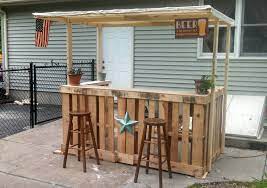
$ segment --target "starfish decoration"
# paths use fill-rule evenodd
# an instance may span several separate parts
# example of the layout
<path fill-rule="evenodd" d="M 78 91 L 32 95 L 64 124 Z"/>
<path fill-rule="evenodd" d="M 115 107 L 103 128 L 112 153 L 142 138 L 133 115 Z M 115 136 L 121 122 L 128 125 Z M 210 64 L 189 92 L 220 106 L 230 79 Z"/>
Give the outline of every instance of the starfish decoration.
<path fill-rule="evenodd" d="M 133 134 L 133 126 L 137 124 L 139 122 L 137 121 L 131 120 L 129 115 L 128 112 L 126 112 L 124 118 L 125 119 L 122 119 L 115 117 L 116 121 L 121 125 L 120 131 L 121 135 L 123 132 L 127 131 Z"/>

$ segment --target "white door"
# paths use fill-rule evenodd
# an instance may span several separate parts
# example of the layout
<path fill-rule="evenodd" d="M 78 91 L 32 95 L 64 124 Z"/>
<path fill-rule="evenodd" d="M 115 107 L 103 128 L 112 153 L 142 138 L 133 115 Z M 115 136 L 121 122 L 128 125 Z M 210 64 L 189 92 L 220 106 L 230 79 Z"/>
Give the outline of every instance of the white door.
<path fill-rule="evenodd" d="M 133 54 L 133 27 L 104 27 L 103 30 L 103 50 L 104 70 L 106 73 L 106 79 L 111 81 L 111 86 L 117 88 L 128 88 L 132 87 L 132 76 Z"/>

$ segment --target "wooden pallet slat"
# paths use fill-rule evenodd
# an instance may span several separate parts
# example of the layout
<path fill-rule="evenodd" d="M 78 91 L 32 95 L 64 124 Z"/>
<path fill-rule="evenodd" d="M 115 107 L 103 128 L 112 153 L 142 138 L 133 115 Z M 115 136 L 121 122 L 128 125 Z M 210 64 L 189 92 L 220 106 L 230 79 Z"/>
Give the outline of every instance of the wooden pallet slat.
<path fill-rule="evenodd" d="M 135 147 L 134 133 L 129 133 L 131 132 L 126 131 L 126 153 L 132 155 L 134 155 L 134 145 Z M 134 120 L 135 120 L 135 110 L 136 110 L 135 106 L 136 102 L 135 104 L 135 99 L 127 99 L 127 112 L 128 112 L 131 119 Z M 134 131 L 134 126 L 133 129 Z"/>
<path fill-rule="evenodd" d="M 63 135 L 67 135 L 68 128 L 69 122 L 69 114 L 71 102 L 70 98 L 72 96 L 68 94 L 62 94 L 62 125 Z M 66 136 L 64 136 L 63 139 L 63 144 L 67 143 L 66 142 Z"/>
<path fill-rule="evenodd" d="M 194 106 L 193 123 L 193 133 L 192 150 L 192 164 L 198 166 L 203 166 L 203 158 L 204 144 L 203 140 L 204 136 L 204 109 L 203 105 L 199 105 L 195 104 Z"/>
<path fill-rule="evenodd" d="M 99 143 L 97 131 L 97 116 L 98 118 L 97 109 L 97 100 L 96 96 L 88 96 L 88 97 L 87 101 L 88 100 L 87 104 L 88 106 L 88 110 L 91 114 L 91 118 L 93 126 L 94 134 L 97 139 L 97 143 L 99 148 Z"/>
<path fill-rule="evenodd" d="M 205 116 L 204 114 L 205 118 L 204 116 L 205 120 L 205 121 L 204 127 L 205 126 L 204 130 L 205 128 L 204 132 L 205 136 L 204 143 L 204 152 L 203 150 L 204 154 L 203 153 L 204 157 L 204 167 L 205 171 L 207 170 L 208 154 L 208 141 L 209 125 L 209 116 L 210 112 L 209 111 L 210 105 L 206 105 L 205 108 Z"/>
<path fill-rule="evenodd" d="M 182 132 L 182 163 L 188 164 L 189 162 L 189 132 L 190 114 L 190 104 L 185 104 L 184 102 L 183 107 L 183 115 Z"/>
<path fill-rule="evenodd" d="M 120 131 L 121 126 L 117 123 L 118 133 L 118 147 L 117 149 L 119 153 L 125 153 L 126 151 L 126 134 L 125 132 L 121 134 Z M 126 110 L 126 99 L 124 98 L 118 98 L 118 116 L 119 118 L 123 118 L 125 114 Z"/>
<path fill-rule="evenodd" d="M 179 126 L 178 128 L 179 111 L 179 107 L 178 103 L 172 103 L 172 128 L 171 145 L 171 161 L 178 162 L 178 141 L 179 143 L 178 136 L 178 132 Z"/>
<path fill-rule="evenodd" d="M 169 113 L 168 102 L 164 101 L 159 101 L 159 118 L 164 119 L 166 123 L 165 126 L 167 134 L 169 131 L 169 121 L 168 123 L 169 119 Z M 164 153 L 166 153 L 164 144 L 162 144 L 161 149 L 162 153 L 166 154 Z M 163 129 L 161 127 L 161 133 L 163 133 Z"/>
<path fill-rule="evenodd" d="M 144 126 L 143 122 L 145 118 L 145 100 L 141 99 L 139 101 L 138 108 L 139 106 L 138 115 L 138 122 L 139 120 L 138 127 L 138 153 L 141 145 L 141 142 L 142 134 Z"/>
<path fill-rule="evenodd" d="M 78 111 L 79 107 L 79 99 L 78 95 L 72 95 L 72 111 Z M 73 129 L 77 129 L 78 127 L 78 121 L 77 117 L 74 117 L 73 120 Z M 72 142 L 73 144 L 77 144 L 78 142 L 78 133 L 74 133 L 73 136 L 73 140 Z"/>
<path fill-rule="evenodd" d="M 106 128 L 105 130 L 106 118 L 105 101 L 106 100 L 105 97 L 99 97 L 99 148 L 103 150 L 105 149 L 105 134 Z"/>
<path fill-rule="evenodd" d="M 221 136 L 220 138 L 221 132 L 221 110 L 220 112 L 221 101 L 220 99 L 222 98 L 218 97 L 218 103 L 217 107 L 218 115 L 218 130 L 216 130 L 218 138 L 217 154 L 217 157 L 220 153 L 221 149 L 220 150 L 221 144 Z"/>
<path fill-rule="evenodd" d="M 155 118 L 156 105 L 154 100 L 149 100 L 148 111 L 148 117 L 151 118 Z M 150 148 L 150 153 L 155 153 L 157 151 L 157 147 L 153 144 Z M 154 137 L 156 137 L 156 133 L 154 128 L 153 127 L 151 135 Z"/>
<path fill-rule="evenodd" d="M 114 98 L 112 97 L 108 97 L 107 100 L 107 106 L 106 104 L 107 111 L 107 115 L 106 130 L 106 138 L 105 140 L 106 150 L 114 152 Z"/>

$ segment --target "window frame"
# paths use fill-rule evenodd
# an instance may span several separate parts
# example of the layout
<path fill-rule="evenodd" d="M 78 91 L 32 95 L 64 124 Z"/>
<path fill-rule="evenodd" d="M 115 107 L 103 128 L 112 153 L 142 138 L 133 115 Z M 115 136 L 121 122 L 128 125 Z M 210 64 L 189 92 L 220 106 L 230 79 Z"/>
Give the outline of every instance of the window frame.
<path fill-rule="evenodd" d="M 250 28 L 250 27 L 254 28 L 259 26 L 259 27 L 263 26 L 266 27 L 267 25 L 267 23 L 260 23 L 248 24 L 244 23 L 245 4 L 244 3 L 245 0 L 242 0 L 242 14 L 240 26 L 241 30 L 240 39 L 240 56 L 243 57 L 259 56 L 260 57 L 267 58 L 267 53 L 256 53 L 246 52 L 242 52 L 243 45 L 244 31 L 242 33 L 242 29 L 246 27 Z"/>
<path fill-rule="evenodd" d="M 241 2 L 244 0 L 234 0 L 236 1 L 235 14 L 235 19 L 234 17 L 235 22 L 233 27 L 235 27 L 235 31 L 234 46 L 234 51 L 229 54 L 230 58 L 237 58 L 239 57 L 240 45 L 240 40 L 236 40 L 239 38 L 240 38 L 241 31 L 239 28 L 239 23 L 241 28 L 241 21 L 242 7 L 239 2 Z M 203 38 L 198 38 L 198 52 L 197 57 L 200 59 L 208 59 L 212 58 L 212 53 L 203 52 Z M 225 58 L 225 53 L 221 52 L 216 54 L 218 59 L 222 59 Z M 204 5 L 204 0 L 199 0 L 199 5 Z M 227 26 L 220 26 L 220 28 L 225 27 Z M 240 20 L 240 24 L 239 22 Z M 213 27 L 212 25 L 211 27 Z"/>
<path fill-rule="evenodd" d="M 235 15 L 235 19 L 234 17 L 235 22 L 234 25 L 235 29 L 234 48 L 234 52 L 231 52 L 230 54 L 230 58 L 233 59 L 267 59 L 267 56 L 258 56 L 258 54 L 256 53 L 247 53 L 247 55 L 243 55 L 241 52 L 242 38 L 242 22 L 244 15 L 243 16 L 244 12 L 243 10 L 244 8 L 244 0 L 236 0 Z M 211 59 L 212 57 L 212 53 L 209 53 L 203 52 L 203 40 L 202 38 L 198 38 L 197 45 L 198 45 L 197 54 L 198 59 Z M 217 59 L 224 59 L 225 57 L 225 53 L 218 53 L 217 57 L 219 58 Z M 199 0 L 199 5 L 204 5 L 204 0 Z M 226 27 L 224 26 L 219 26 L 222 27 Z"/>

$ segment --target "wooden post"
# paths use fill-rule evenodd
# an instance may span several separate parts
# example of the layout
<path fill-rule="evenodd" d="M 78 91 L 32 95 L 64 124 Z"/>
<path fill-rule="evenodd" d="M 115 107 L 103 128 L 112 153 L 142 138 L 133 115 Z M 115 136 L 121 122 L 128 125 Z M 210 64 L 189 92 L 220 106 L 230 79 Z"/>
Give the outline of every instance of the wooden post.
<path fill-rule="evenodd" d="M 229 24 L 227 27 L 226 44 L 226 54 L 225 58 L 224 81 L 224 94 L 223 111 L 223 117 L 222 130 L 221 135 L 222 133 L 221 140 L 221 153 L 224 153 L 225 143 L 225 134 L 226 118 L 227 102 L 228 84 L 228 75 L 229 61 L 229 57 L 231 45 L 231 27 Z"/>
<path fill-rule="evenodd" d="M 68 19 L 67 24 L 67 42 L 66 40 L 67 44 L 67 70 L 68 72 L 72 69 L 73 65 L 72 49 L 72 24 Z M 69 83 L 69 77 L 67 80 L 67 83 Z"/>
<path fill-rule="evenodd" d="M 97 70 L 97 80 L 99 80 L 99 75 L 98 73 L 101 72 L 102 72 L 103 66 L 103 40 L 102 42 L 103 38 L 103 31 L 102 26 L 97 26 L 97 47 L 96 51 L 97 67 L 96 65 Z"/>
<path fill-rule="evenodd" d="M 213 138 L 214 120 L 215 101 L 216 79 L 216 70 L 217 58 L 218 46 L 219 28 L 219 23 L 218 21 L 215 25 L 214 30 L 213 47 L 213 51 L 212 68 L 212 72 L 211 79 L 214 84 L 214 86 L 215 87 L 211 88 L 211 97 L 210 112 L 209 125 L 209 129 L 208 148 L 208 159 L 207 170 L 209 171 L 211 170 L 212 162 L 212 156 L 213 152 L 212 148 L 213 142 Z"/>

